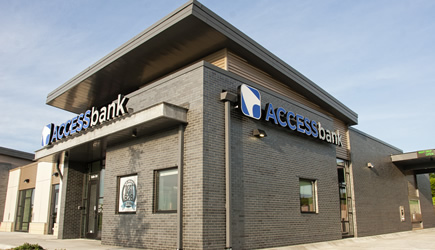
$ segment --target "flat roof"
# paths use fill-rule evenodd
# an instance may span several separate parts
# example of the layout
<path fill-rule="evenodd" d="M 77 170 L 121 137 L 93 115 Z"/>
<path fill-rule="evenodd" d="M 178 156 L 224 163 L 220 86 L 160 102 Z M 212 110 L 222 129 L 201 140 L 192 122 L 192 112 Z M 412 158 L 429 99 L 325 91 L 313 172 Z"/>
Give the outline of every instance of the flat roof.
<path fill-rule="evenodd" d="M 435 149 L 429 149 L 427 150 L 423 150 L 394 155 L 391 156 L 392 162 L 398 166 L 403 170 L 408 171 L 414 171 L 419 174 L 426 173 L 431 173 L 435 172 Z"/>
<path fill-rule="evenodd" d="M 76 113 L 80 113 L 92 106 L 102 106 L 108 103 L 119 94 L 128 94 L 138 89 L 145 84 L 223 48 L 228 48 L 244 58 L 251 64 L 261 69 L 318 105 L 349 125 L 355 125 L 358 121 L 358 115 L 320 87 L 263 47 L 197 1 L 193 0 L 183 5 L 150 27 L 128 41 L 47 95 L 46 103 L 53 106 Z"/>
<path fill-rule="evenodd" d="M 34 158 L 34 154 L 21 151 L 8 148 L 2 147 L 0 147 L 0 155 L 4 155 L 16 158 L 28 160 L 32 161 Z"/>

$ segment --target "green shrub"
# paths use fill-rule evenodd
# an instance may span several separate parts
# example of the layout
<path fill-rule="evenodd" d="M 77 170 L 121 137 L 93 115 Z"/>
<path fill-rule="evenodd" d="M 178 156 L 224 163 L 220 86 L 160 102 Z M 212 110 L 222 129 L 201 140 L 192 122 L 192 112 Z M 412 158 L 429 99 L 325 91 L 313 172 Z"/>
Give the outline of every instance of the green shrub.
<path fill-rule="evenodd" d="M 24 243 L 23 245 L 13 248 L 15 250 L 35 250 L 44 249 L 43 247 L 38 244 L 36 244 Z"/>

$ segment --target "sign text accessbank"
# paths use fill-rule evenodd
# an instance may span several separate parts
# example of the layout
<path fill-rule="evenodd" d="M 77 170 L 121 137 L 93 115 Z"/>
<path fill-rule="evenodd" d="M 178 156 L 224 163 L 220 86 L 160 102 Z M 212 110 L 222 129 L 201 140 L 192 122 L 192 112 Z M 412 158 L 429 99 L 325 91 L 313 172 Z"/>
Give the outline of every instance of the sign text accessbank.
<path fill-rule="evenodd" d="M 118 98 L 111 103 L 106 106 L 101 107 L 100 109 L 93 107 L 87 110 L 79 115 L 74 117 L 66 122 L 59 125 L 49 124 L 44 127 L 42 133 L 42 145 L 43 147 L 66 138 L 96 125 L 101 124 L 107 121 L 123 115 L 128 112 L 126 105 L 128 101 L 128 98 L 118 94 Z"/>
<path fill-rule="evenodd" d="M 239 87 L 239 97 L 241 110 L 244 115 L 258 120 L 263 119 L 266 121 L 271 122 L 282 127 L 286 127 L 293 131 L 301 133 L 341 147 L 342 145 L 342 137 L 340 134 L 339 130 L 331 131 L 322 127 L 321 123 L 303 116 L 303 115 L 288 111 L 282 107 L 279 107 L 275 109 L 272 103 L 267 103 L 264 111 L 264 115 L 262 115 L 261 102 L 261 96 L 258 90 L 247 85 L 244 84 Z"/>

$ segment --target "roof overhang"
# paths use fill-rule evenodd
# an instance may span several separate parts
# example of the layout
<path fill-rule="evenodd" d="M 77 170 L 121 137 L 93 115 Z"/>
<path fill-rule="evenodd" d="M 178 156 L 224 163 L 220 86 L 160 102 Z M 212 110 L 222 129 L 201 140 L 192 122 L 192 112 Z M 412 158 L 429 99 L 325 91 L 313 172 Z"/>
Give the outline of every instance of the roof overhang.
<path fill-rule="evenodd" d="M 53 161 L 61 152 L 69 150 L 74 152 L 82 159 L 76 159 L 77 161 L 82 160 L 90 161 L 98 158 L 100 155 L 89 155 L 90 159 L 84 159 L 83 157 L 89 154 L 85 152 L 101 152 L 102 148 L 132 139 L 132 137 L 138 137 L 143 135 L 152 133 L 156 131 L 176 126 L 182 124 L 187 124 L 187 109 L 185 108 L 166 103 L 161 103 L 131 114 L 125 115 L 117 119 L 111 121 L 107 124 L 102 124 L 96 127 L 74 135 L 70 138 L 55 143 L 55 144 L 36 151 L 35 158 L 37 160 L 42 159 L 48 161 Z"/>
<path fill-rule="evenodd" d="M 423 150 L 415 152 L 405 153 L 391 156 L 392 162 L 403 170 L 406 171 L 413 171 L 418 174 L 435 172 L 435 160 L 434 162 L 435 154 L 435 149 L 429 150 Z"/>
<path fill-rule="evenodd" d="M 251 64 L 266 72 L 306 97 L 349 125 L 357 125 L 358 115 L 307 78 L 254 41 L 230 24 L 196 1 L 190 1 L 179 8 L 118 48 L 49 94 L 47 98 L 47 104 L 76 113 L 80 113 L 92 106 L 103 106 L 119 94 L 127 94 L 152 81 L 222 48 L 228 48 L 244 58 Z"/>
<path fill-rule="evenodd" d="M 7 156 L 21 159 L 26 160 L 32 161 L 34 157 L 34 154 L 29 153 L 12 149 L 8 148 L 0 147 L 0 155 L 4 155 Z"/>

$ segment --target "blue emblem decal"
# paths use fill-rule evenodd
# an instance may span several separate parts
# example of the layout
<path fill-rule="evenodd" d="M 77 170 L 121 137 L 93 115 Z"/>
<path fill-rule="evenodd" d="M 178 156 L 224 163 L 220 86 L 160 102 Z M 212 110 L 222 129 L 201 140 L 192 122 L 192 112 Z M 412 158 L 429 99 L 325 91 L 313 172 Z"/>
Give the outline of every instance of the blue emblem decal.
<path fill-rule="evenodd" d="M 51 133 L 52 129 L 52 124 L 45 125 L 42 131 L 41 146 L 44 147 L 50 144 Z"/>
<path fill-rule="evenodd" d="M 261 99 L 260 92 L 256 89 L 251 87 L 244 84 L 240 86 L 240 103 L 241 109 L 243 114 L 249 117 L 259 120 L 261 117 Z"/>

